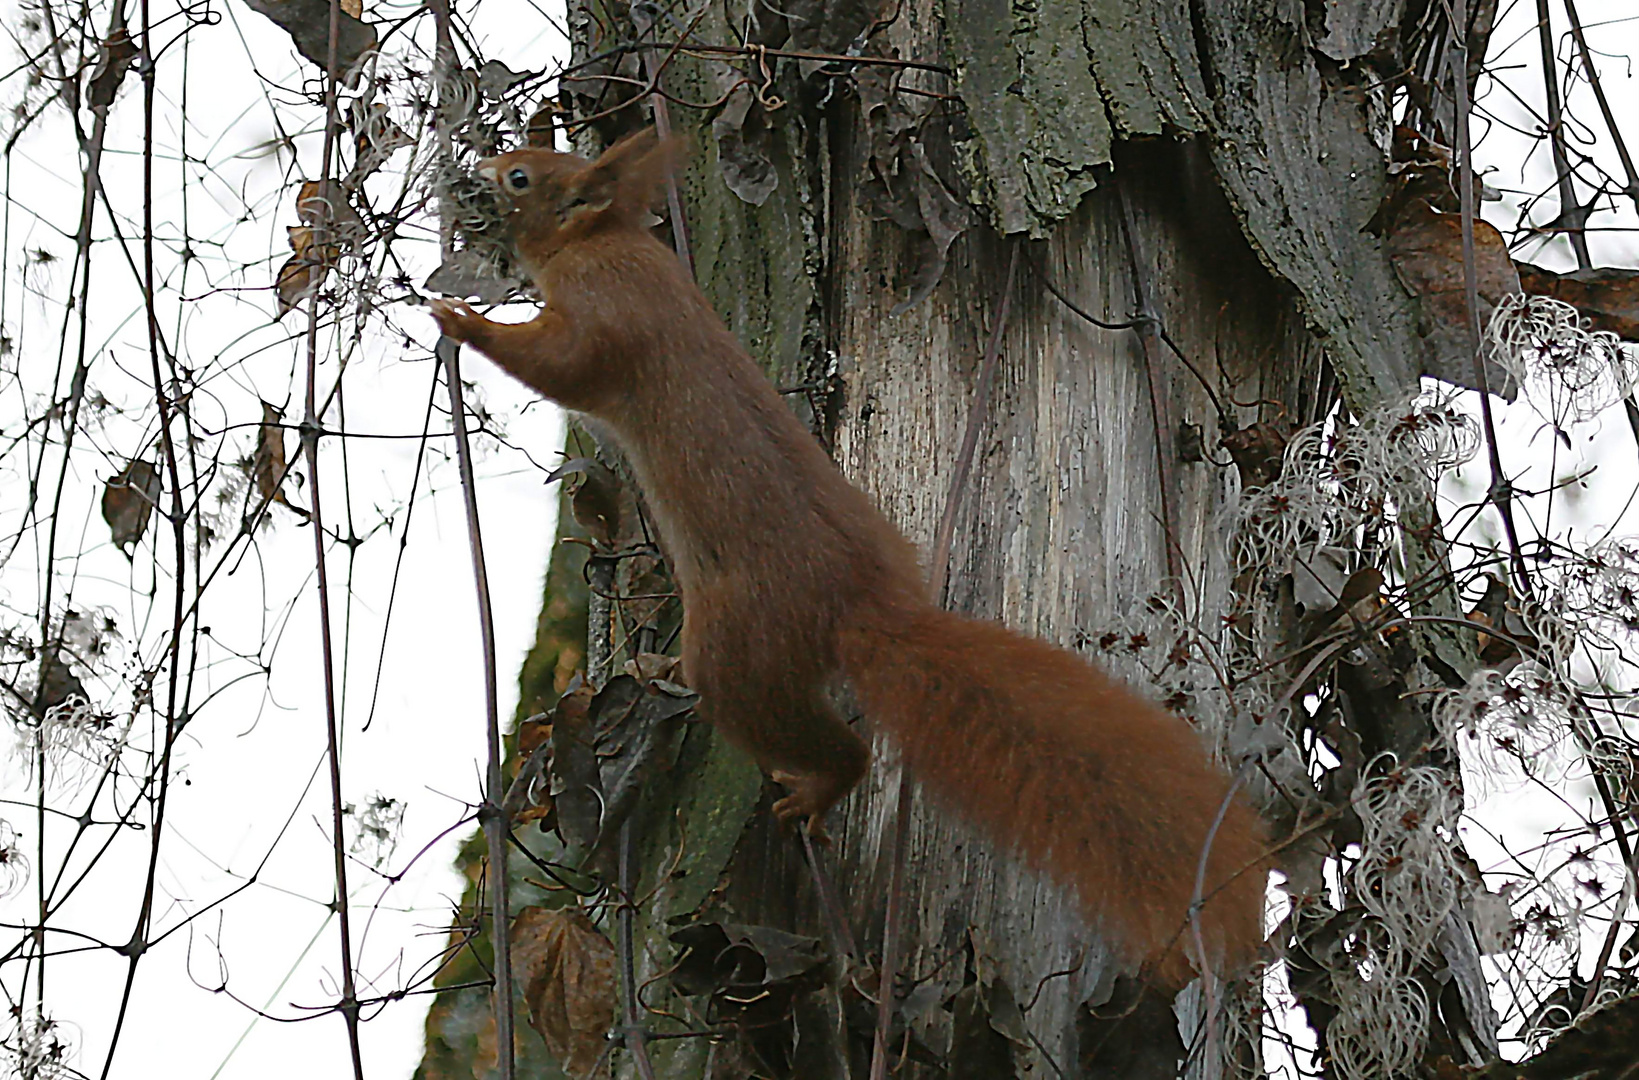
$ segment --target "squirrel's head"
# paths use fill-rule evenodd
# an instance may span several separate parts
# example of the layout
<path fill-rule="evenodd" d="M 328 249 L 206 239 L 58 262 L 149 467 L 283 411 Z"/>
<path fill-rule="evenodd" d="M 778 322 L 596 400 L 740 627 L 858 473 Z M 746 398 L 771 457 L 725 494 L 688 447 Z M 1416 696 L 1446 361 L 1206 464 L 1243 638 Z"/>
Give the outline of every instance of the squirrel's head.
<path fill-rule="evenodd" d="M 595 161 L 542 148 L 521 149 L 481 161 L 477 174 L 495 184 L 510 210 L 508 220 L 513 242 L 525 262 L 538 266 L 572 240 L 606 228 L 642 227 L 680 147 L 680 139 L 659 140 L 651 127 L 632 134 L 613 144 Z"/>

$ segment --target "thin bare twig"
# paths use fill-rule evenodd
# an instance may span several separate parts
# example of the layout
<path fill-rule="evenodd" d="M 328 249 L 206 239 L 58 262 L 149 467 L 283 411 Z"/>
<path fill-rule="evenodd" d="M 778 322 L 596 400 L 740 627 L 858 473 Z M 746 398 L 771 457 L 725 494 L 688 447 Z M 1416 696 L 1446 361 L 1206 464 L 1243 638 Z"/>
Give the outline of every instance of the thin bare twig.
<path fill-rule="evenodd" d="M 1491 480 L 1488 496 L 1498 510 L 1504 526 L 1519 594 L 1528 598 L 1534 595 L 1512 511 L 1512 487 L 1502 469 L 1485 360 L 1480 347 L 1481 335 L 1474 233 L 1476 215 L 1467 73 L 1468 62 L 1466 0 L 1455 0 L 1453 22 L 1455 26 L 1449 56 L 1455 98 L 1464 288 L 1467 318 L 1468 342 L 1481 409 Z"/>
<path fill-rule="evenodd" d="M 1547 114 L 1547 130 L 1558 190 L 1559 212 L 1553 224 L 1556 231 L 1565 231 L 1580 268 L 1585 269 L 1592 265 L 1583 228 L 1589 211 L 1578 203 L 1572 174 L 1565 148 L 1563 114 L 1557 77 L 1558 72 L 1548 0 L 1536 0 L 1537 22 Z M 1466 80 L 1457 95 L 1459 113 L 1466 113 Z M 1466 129 L 1468 119 L 1460 115 L 1458 121 L 1459 128 Z M 1466 41 L 1456 47 L 1466 55 Z M 1459 10 L 1466 0 L 1459 0 Z"/>
<path fill-rule="evenodd" d="M 318 451 L 322 422 L 317 389 L 317 354 L 319 290 L 315 289 L 308 299 L 306 338 L 305 409 L 301 443 L 307 467 L 311 509 L 309 521 L 313 537 L 325 704 L 326 744 L 331 800 L 331 838 L 341 966 L 341 998 L 338 1006 L 347 1028 L 351 1064 L 355 1080 L 364 1080 L 359 1028 L 360 1016 L 353 964 L 350 901 L 347 879 L 341 779 L 339 718 L 335 682 L 335 666 Z M 330 0 L 325 87 L 325 128 L 320 172 L 321 182 L 330 182 L 337 126 L 338 45 L 340 14 L 339 0 Z M 320 213 L 315 230 L 315 243 L 323 250 L 334 214 Z"/>
<path fill-rule="evenodd" d="M 460 345 L 442 334 L 435 349 L 444 371 L 464 502 L 479 618 L 484 676 L 487 760 L 485 801 L 479 815 L 487 844 L 491 889 L 491 936 L 495 984 L 493 1005 L 496 1026 L 497 1064 L 502 1080 L 512 1080 L 515 1074 L 514 1015 L 509 902 L 508 839 L 511 824 L 506 812 L 499 714 L 495 632 L 459 364 Z M 430 0 L 437 34 L 435 64 L 440 97 L 455 63 L 448 0 Z M 450 257 L 450 228 L 441 222 L 442 254 Z M 439 136 L 446 156 L 451 152 L 441 126 Z"/>

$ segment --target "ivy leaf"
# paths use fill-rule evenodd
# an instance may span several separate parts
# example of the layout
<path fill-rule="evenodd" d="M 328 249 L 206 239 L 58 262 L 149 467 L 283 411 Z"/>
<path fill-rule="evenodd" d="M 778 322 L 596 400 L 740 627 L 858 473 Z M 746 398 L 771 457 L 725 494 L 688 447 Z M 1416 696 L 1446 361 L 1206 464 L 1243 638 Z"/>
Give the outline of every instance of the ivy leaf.
<path fill-rule="evenodd" d="M 609 1030 L 615 1021 L 616 949 L 579 907 L 552 909 L 534 906 L 522 909 L 511 923 L 513 975 L 523 989 L 531 1026 L 541 1037 L 564 1073 L 575 1080 L 591 1076 L 602 1058 Z"/>

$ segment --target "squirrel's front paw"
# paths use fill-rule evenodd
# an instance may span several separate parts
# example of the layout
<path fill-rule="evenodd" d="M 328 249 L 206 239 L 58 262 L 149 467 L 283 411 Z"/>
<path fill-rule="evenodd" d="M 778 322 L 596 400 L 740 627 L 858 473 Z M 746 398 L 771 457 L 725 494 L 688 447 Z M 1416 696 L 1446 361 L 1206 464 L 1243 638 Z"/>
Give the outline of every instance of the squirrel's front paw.
<path fill-rule="evenodd" d="M 823 816 L 835 798 L 822 776 L 777 770 L 771 773 L 771 778 L 791 793 L 773 803 L 772 812 L 782 824 L 806 824 L 809 837 L 816 846 L 827 847 L 832 842 L 823 825 Z"/>
<path fill-rule="evenodd" d="M 429 309 L 444 335 L 458 341 L 466 341 L 471 340 L 473 324 L 484 322 L 484 317 L 475 311 L 465 301 L 436 298 L 429 301 Z"/>

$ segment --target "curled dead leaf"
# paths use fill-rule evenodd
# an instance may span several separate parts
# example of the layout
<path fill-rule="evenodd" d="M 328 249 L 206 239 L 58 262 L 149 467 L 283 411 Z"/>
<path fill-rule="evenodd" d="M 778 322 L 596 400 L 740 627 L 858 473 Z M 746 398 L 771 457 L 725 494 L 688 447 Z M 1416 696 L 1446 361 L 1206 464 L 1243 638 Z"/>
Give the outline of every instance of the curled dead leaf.
<path fill-rule="evenodd" d="M 520 756 L 527 756 L 550 740 L 552 729 L 550 717 L 546 715 L 538 715 L 524 721 L 519 725 L 517 733 L 517 749 Z"/>
<path fill-rule="evenodd" d="M 1285 450 L 1293 432 L 1291 424 L 1281 421 L 1269 422 L 1261 421 L 1224 435 L 1220 443 L 1236 464 L 1243 489 L 1266 486 L 1278 478 L 1282 470 Z"/>
<path fill-rule="evenodd" d="M 116 8 L 116 22 L 110 34 L 100 45 L 96 67 L 89 80 L 87 98 L 92 108 L 104 108 L 111 105 L 130 66 L 139 54 L 124 24 L 122 9 Z"/>
<path fill-rule="evenodd" d="M 503 301 L 523 284 L 522 280 L 500 277 L 490 262 L 471 250 L 462 249 L 454 252 L 428 276 L 423 285 L 426 291 L 448 297 L 469 299 L 480 303 L 495 303 Z"/>
<path fill-rule="evenodd" d="M 856 75 L 856 88 L 871 137 L 865 178 L 861 186 L 861 201 L 873 215 L 890 220 L 918 235 L 918 251 L 910 275 L 908 295 L 889 312 L 893 317 L 928 298 L 941 279 L 953 241 L 972 224 L 972 215 L 935 171 L 923 140 L 923 130 L 933 111 L 931 101 L 911 99 L 899 92 L 898 74 L 868 68 Z"/>
<path fill-rule="evenodd" d="M 302 223 L 312 228 L 315 236 L 322 230 L 327 244 L 353 244 L 363 238 L 367 231 L 364 222 L 352 205 L 345 187 L 335 180 L 308 181 L 299 184 L 297 199 L 297 212 Z"/>
<path fill-rule="evenodd" d="M 501 98 L 511 87 L 529 78 L 531 73 L 513 71 L 507 64 L 495 59 L 490 59 L 485 62 L 478 72 L 478 90 L 484 97 L 494 100 Z"/>
<path fill-rule="evenodd" d="M 615 543 L 621 529 L 623 490 L 619 478 L 610 468 L 593 458 L 582 457 L 566 460 L 549 474 L 545 482 L 550 483 L 572 476 L 580 477 L 571 494 L 571 511 L 576 520 L 596 543 L 607 546 Z"/>
<path fill-rule="evenodd" d="M 330 54 L 330 0 L 245 0 L 247 6 L 271 20 L 290 34 L 298 52 L 307 60 L 322 69 L 327 67 Z M 358 60 L 376 47 L 378 36 L 374 25 L 362 21 L 362 0 L 342 0 L 335 49 L 335 56 L 338 72 L 347 86 L 356 85 Z"/>
<path fill-rule="evenodd" d="M 1422 302 L 1421 328 L 1428 346 L 1422 365 L 1424 374 L 1477 390 L 1474 362 L 1476 339 L 1469 326 L 1465 290 L 1461 216 L 1442 212 L 1421 198 L 1401 210 L 1385 239 L 1392 264 L 1404 287 Z M 1489 223 L 1476 219 L 1473 231 L 1475 268 L 1479 298 L 1479 323 L 1482 328 L 1502 297 L 1520 292 L 1520 280 L 1501 233 Z M 1486 375 L 1490 391 L 1510 395 L 1515 391 L 1505 371 L 1488 357 Z"/>
<path fill-rule="evenodd" d="M 765 111 L 747 82 L 738 78 L 722 110 L 712 123 L 712 131 L 717 143 L 719 167 L 726 186 L 740 199 L 752 205 L 761 206 L 778 186 L 778 175 L 768 155 L 771 142 L 771 128 Z"/>
<path fill-rule="evenodd" d="M 290 503 L 283 493 L 282 484 L 289 470 L 284 443 L 283 414 L 281 410 L 269 403 L 262 402 L 263 419 L 258 432 L 258 444 L 252 460 L 252 477 L 256 490 L 264 505 L 274 503 L 283 505 L 305 519 L 308 515 L 305 510 Z"/>
<path fill-rule="evenodd" d="M 135 458 L 116 475 L 105 482 L 101 505 L 102 516 L 109 527 L 113 541 L 129 559 L 132 553 L 128 549 L 141 539 L 161 492 L 161 477 L 154 463 Z"/>
<path fill-rule="evenodd" d="M 679 657 L 656 653 L 641 653 L 626 662 L 623 669 L 625 673 L 645 684 L 657 680 L 670 680 L 680 663 Z"/>
<path fill-rule="evenodd" d="M 357 191 L 361 183 L 376 171 L 396 150 L 413 144 L 414 140 L 392 120 L 387 105 L 381 102 L 374 102 L 365 107 L 358 102 L 350 113 L 350 125 L 354 134 L 355 162 L 342 182 L 342 187 L 348 192 Z"/>
<path fill-rule="evenodd" d="M 524 992 L 530 1022 L 566 1075 L 577 1079 L 590 1076 L 601 1059 L 616 1012 L 616 949 L 579 907 L 552 909 L 533 906 L 522 909 L 511 924 L 513 973 Z"/>
<path fill-rule="evenodd" d="M 1526 263 L 1518 263 L 1521 288 L 1526 294 L 1547 296 L 1572 305 L 1587 319 L 1592 330 L 1610 332 L 1625 340 L 1639 342 L 1639 270 L 1613 267 L 1600 267 L 1560 274 Z"/>
<path fill-rule="evenodd" d="M 555 141 L 555 128 L 559 125 L 558 117 L 568 117 L 562 107 L 552 100 L 547 99 L 529 116 L 525 126 L 525 136 L 526 146 L 552 148 Z"/>

